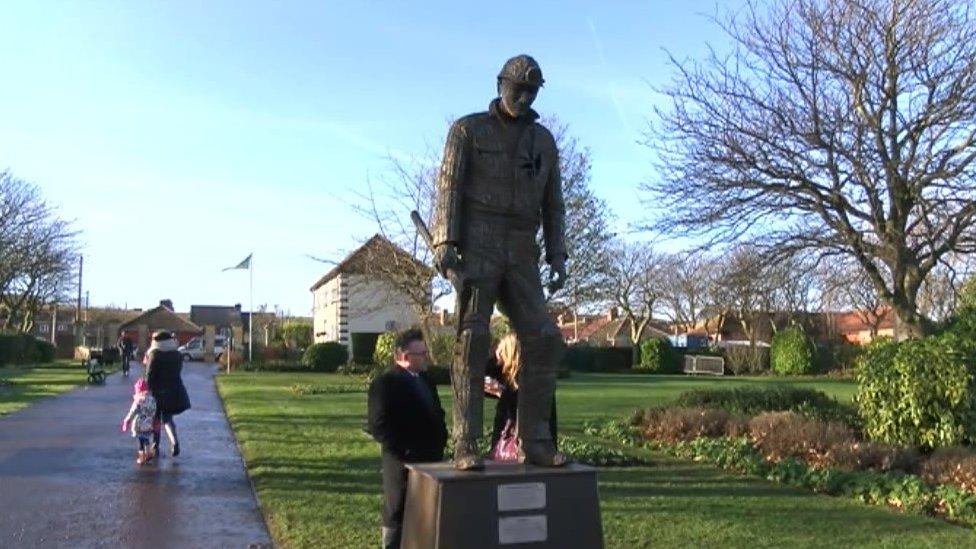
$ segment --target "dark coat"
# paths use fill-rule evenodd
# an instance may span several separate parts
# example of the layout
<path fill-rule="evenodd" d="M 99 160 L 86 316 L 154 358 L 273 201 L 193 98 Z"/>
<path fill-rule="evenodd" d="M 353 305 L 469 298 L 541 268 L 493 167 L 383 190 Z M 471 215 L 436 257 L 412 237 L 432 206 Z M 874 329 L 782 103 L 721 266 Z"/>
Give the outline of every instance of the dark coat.
<path fill-rule="evenodd" d="M 162 351 L 155 349 L 150 351 L 148 363 L 146 367 L 146 377 L 150 390 L 157 402 L 157 406 L 160 412 L 175 415 L 185 411 L 191 407 L 188 395 L 181 377 L 182 365 L 182 358 L 179 351 Z"/>
<path fill-rule="evenodd" d="M 500 397 L 485 393 L 489 397 L 499 399 L 496 408 L 490 444 L 490 450 L 494 448 L 500 438 L 505 425 L 510 421 L 514 424 L 517 418 L 518 396 L 518 390 L 510 387 L 505 379 L 501 368 L 493 356 L 486 367 L 486 375 L 494 378 L 504 386 Z M 549 426 L 554 442 L 558 447 L 557 420 L 555 394 L 551 403 Z"/>
<path fill-rule="evenodd" d="M 388 452 L 404 462 L 442 461 L 447 438 L 447 431 L 444 418 L 445 414 L 440 402 L 435 385 L 425 373 L 419 374 L 419 379 L 429 390 L 430 400 L 425 398 L 412 375 L 402 368 L 396 366 L 377 377 L 370 385 L 368 397 L 368 432 L 381 445 L 384 452 Z"/>

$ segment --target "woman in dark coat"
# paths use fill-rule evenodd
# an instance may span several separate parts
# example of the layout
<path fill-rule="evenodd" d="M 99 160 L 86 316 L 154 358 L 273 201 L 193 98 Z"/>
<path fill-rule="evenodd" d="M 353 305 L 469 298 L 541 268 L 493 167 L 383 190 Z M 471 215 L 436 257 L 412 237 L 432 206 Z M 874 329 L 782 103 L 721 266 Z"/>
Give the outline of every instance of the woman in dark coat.
<path fill-rule="evenodd" d="M 173 457 L 180 455 L 180 447 L 177 435 L 177 431 L 173 416 L 180 414 L 190 408 L 189 398 L 181 377 L 182 365 L 182 358 L 178 350 L 178 343 L 173 334 L 167 331 L 158 331 L 153 334 L 152 343 L 146 357 L 146 377 L 150 390 L 157 402 L 157 413 L 171 443 Z M 160 433 L 158 428 L 154 435 L 154 450 L 157 455 Z"/>
<path fill-rule="evenodd" d="M 486 368 L 485 393 L 489 396 L 498 399 L 490 444 L 490 450 L 493 454 L 497 444 L 507 429 L 511 430 L 510 436 L 514 431 L 517 417 L 518 395 L 518 376 L 521 366 L 520 345 L 514 333 L 509 333 L 500 340 Z M 549 425 L 554 443 L 557 443 L 557 422 L 555 400 L 553 395 Z"/>

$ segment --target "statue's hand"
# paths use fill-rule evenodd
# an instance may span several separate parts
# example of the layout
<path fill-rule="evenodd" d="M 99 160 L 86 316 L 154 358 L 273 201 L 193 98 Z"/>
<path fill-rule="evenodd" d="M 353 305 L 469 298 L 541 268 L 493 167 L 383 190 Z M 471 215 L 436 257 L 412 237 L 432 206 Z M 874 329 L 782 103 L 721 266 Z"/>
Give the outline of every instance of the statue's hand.
<path fill-rule="evenodd" d="M 434 260 L 436 268 L 444 277 L 449 269 L 456 269 L 460 264 L 456 248 L 453 244 L 445 243 L 436 247 Z"/>
<path fill-rule="evenodd" d="M 563 256 L 559 256 L 550 261 L 550 278 L 547 287 L 551 295 L 564 287 L 567 277 L 566 270 L 566 258 Z"/>

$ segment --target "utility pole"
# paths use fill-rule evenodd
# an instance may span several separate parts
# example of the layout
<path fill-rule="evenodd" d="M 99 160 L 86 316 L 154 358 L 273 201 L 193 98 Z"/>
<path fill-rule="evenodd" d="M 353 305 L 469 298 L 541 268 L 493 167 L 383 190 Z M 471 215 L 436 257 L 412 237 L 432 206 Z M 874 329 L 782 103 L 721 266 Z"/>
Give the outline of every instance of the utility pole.
<path fill-rule="evenodd" d="M 81 323 L 82 319 L 81 312 L 82 285 L 83 281 L 83 255 L 79 255 L 78 284 L 77 299 L 75 321 L 75 345 L 80 345 L 82 342 L 82 332 Z"/>
<path fill-rule="evenodd" d="M 84 342 L 85 346 L 88 346 L 88 341 L 87 337 L 88 335 L 87 330 L 87 326 L 89 319 L 89 291 L 85 290 L 85 295 L 84 321 L 84 329 L 83 333 L 84 337 Z"/>

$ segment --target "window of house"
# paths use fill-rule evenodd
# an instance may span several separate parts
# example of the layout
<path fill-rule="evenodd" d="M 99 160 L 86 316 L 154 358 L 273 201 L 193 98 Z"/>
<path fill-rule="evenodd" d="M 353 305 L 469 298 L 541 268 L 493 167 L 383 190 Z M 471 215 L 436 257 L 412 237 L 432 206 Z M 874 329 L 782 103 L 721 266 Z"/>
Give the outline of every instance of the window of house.
<path fill-rule="evenodd" d="M 39 328 L 40 332 L 43 333 L 49 333 L 50 331 L 50 326 L 46 324 L 41 324 Z"/>

